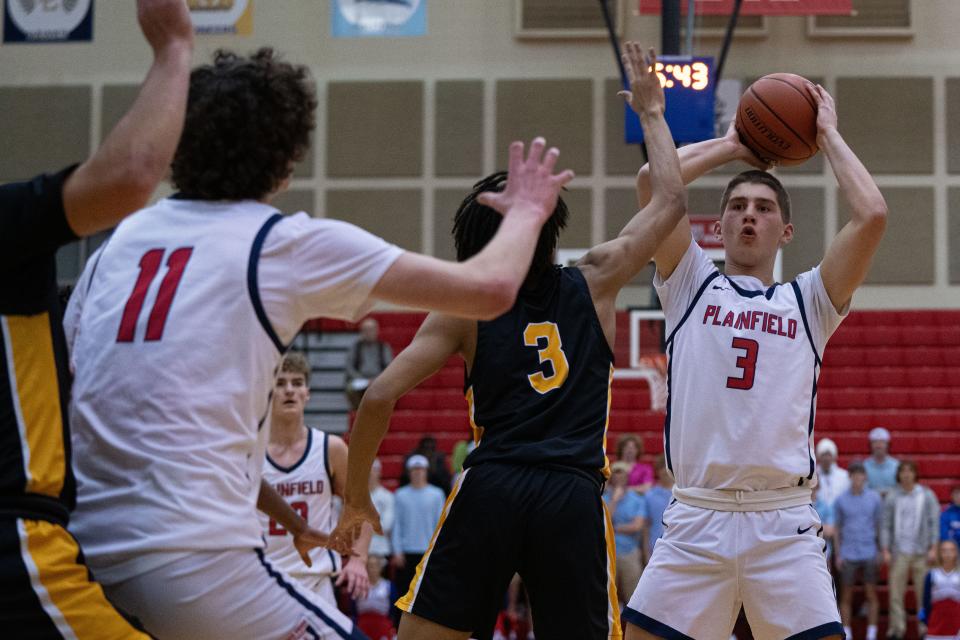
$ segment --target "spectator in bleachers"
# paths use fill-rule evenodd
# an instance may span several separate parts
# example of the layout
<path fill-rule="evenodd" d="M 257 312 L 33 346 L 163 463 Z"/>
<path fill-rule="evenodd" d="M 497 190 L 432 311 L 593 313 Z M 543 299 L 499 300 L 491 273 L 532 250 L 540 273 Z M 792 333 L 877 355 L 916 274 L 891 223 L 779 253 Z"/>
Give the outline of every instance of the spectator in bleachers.
<path fill-rule="evenodd" d="M 926 640 L 955 640 L 960 637 L 960 572 L 957 568 L 958 545 L 951 540 L 942 540 L 939 545 L 939 565 L 928 573 L 924 582 L 923 601 L 920 618 L 927 626 Z"/>
<path fill-rule="evenodd" d="M 382 575 L 386 560 L 382 557 L 371 554 L 368 558 L 367 565 L 370 588 L 366 597 L 353 601 L 354 608 L 359 629 L 371 640 L 394 640 L 396 632 L 390 613 L 393 603 L 397 596 L 396 591 L 388 580 L 384 579 Z"/>
<path fill-rule="evenodd" d="M 868 487 L 873 490 L 878 492 L 883 496 L 897 484 L 896 475 L 899 461 L 888 454 L 891 437 L 889 431 L 881 426 L 870 430 L 869 437 L 871 456 L 863 463 L 866 470 Z"/>
<path fill-rule="evenodd" d="M 816 444 L 816 452 L 818 464 L 817 469 L 817 474 L 820 499 L 826 504 L 832 507 L 837 498 L 850 488 L 850 481 L 848 472 L 837 464 L 838 448 L 834 441 L 828 438 L 823 438 Z"/>
<path fill-rule="evenodd" d="M 437 440 L 432 436 L 427 435 L 422 437 L 417 446 L 406 458 L 400 481 L 402 487 L 410 482 L 409 468 L 406 463 L 414 456 L 423 456 L 428 462 L 428 482 L 442 490 L 446 496 L 450 492 L 452 485 L 452 477 L 444 454 L 437 449 Z"/>
<path fill-rule="evenodd" d="M 836 534 L 835 523 L 834 504 L 826 502 L 822 496 L 821 485 L 817 484 L 813 489 L 812 496 L 814 508 L 820 518 L 823 530 L 822 535 L 827 544 L 825 551 L 828 567 L 832 566 L 833 549 L 836 545 Z"/>
<path fill-rule="evenodd" d="M 912 574 L 913 581 L 919 599 L 919 590 L 924 580 L 928 564 L 935 565 L 939 530 L 938 519 L 940 513 L 938 500 L 932 490 L 919 484 L 916 464 L 910 461 L 902 461 L 897 470 L 898 485 L 887 494 L 884 504 L 884 513 L 880 536 L 880 541 L 885 562 L 890 565 L 889 577 L 890 619 L 888 630 L 888 638 L 902 639 L 906 629 L 906 620 L 904 603 L 908 574 Z"/>
<path fill-rule="evenodd" d="M 364 392 L 372 381 L 383 371 L 393 358 L 392 350 L 389 344 L 379 340 L 379 323 L 373 318 L 368 317 L 360 323 L 360 336 L 349 350 L 346 361 L 346 395 L 353 409 L 357 409 Z"/>
<path fill-rule="evenodd" d="M 960 547 L 960 484 L 952 488 L 951 497 L 951 504 L 946 507 L 940 518 L 940 540 L 952 540 Z"/>
<path fill-rule="evenodd" d="M 659 539 L 663 531 L 663 513 L 672 500 L 672 489 L 675 481 L 666 466 L 665 458 L 662 454 L 657 457 L 654 466 L 657 482 L 645 495 L 647 510 L 647 526 L 644 531 L 645 541 L 644 547 L 645 551 L 644 564 L 648 562 L 657 539 Z"/>
<path fill-rule="evenodd" d="M 876 640 L 879 605 L 876 589 L 879 551 L 877 539 L 882 518 L 883 505 L 879 493 L 866 487 L 867 475 L 863 464 L 854 461 L 848 468 L 851 482 L 850 489 L 839 496 L 834 505 L 834 514 L 838 546 L 836 563 L 840 571 L 842 588 L 840 610 L 846 636 L 851 639 L 851 615 L 853 588 L 856 583 L 857 574 L 861 572 L 868 606 L 868 623 L 866 640 Z"/>
<path fill-rule="evenodd" d="M 433 533 L 442 512 L 445 499 L 444 492 L 427 482 L 429 463 L 423 455 L 412 455 L 406 462 L 405 466 L 410 478 L 409 484 L 398 489 L 395 495 L 395 519 L 391 538 L 393 554 L 392 563 L 395 569 L 394 583 L 399 593 L 404 594 L 411 583 L 417 565 L 429 547 Z M 400 611 L 394 607 L 393 613 L 395 623 L 399 623 Z"/>
<path fill-rule="evenodd" d="M 654 471 L 651 465 L 640 460 L 643 453 L 643 441 L 638 435 L 626 434 L 619 438 L 617 446 L 617 460 L 627 463 L 630 468 L 628 479 L 628 487 L 640 493 L 645 493 L 654 484 Z"/>
<path fill-rule="evenodd" d="M 379 515 L 383 535 L 374 533 L 369 548 L 369 554 L 381 557 L 385 559 L 391 556 L 390 536 L 393 527 L 395 512 L 395 499 L 394 494 L 381 484 L 382 465 L 379 459 L 375 459 L 372 465 L 369 482 L 371 499 Z"/>
<path fill-rule="evenodd" d="M 628 601 L 639 581 L 643 566 L 643 552 L 641 544 L 647 513 L 644 497 L 628 487 L 628 479 L 631 468 L 629 462 L 617 461 L 611 467 L 611 473 L 603 498 L 607 505 L 613 523 L 616 552 L 616 585 L 621 607 Z"/>

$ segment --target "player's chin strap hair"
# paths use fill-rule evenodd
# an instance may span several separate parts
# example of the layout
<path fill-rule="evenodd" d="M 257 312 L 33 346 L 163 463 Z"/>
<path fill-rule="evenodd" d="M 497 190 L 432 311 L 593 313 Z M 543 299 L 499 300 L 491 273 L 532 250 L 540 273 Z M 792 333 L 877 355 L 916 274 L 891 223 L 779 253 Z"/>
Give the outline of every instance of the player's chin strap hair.
<path fill-rule="evenodd" d="M 692 488 L 680 489 L 674 485 L 673 496 L 679 502 L 697 507 L 719 511 L 752 512 L 774 510 L 812 504 L 812 488 L 808 486 L 786 488 L 777 490 L 757 491 L 729 490 L 720 490 L 700 488 Z"/>
<path fill-rule="evenodd" d="M 459 207 L 454 217 L 453 233 L 456 252 L 457 261 L 465 261 L 480 252 L 496 233 L 502 219 L 498 212 L 477 202 L 476 198 L 481 193 L 489 191 L 498 192 L 503 191 L 507 181 L 507 171 L 498 171 L 478 181 Z M 566 205 L 562 198 L 558 198 L 557 204 L 552 215 L 543 226 L 536 246 L 528 276 L 528 281 L 535 281 L 543 273 L 553 266 L 553 256 L 561 230 L 566 226 L 569 213 Z"/>

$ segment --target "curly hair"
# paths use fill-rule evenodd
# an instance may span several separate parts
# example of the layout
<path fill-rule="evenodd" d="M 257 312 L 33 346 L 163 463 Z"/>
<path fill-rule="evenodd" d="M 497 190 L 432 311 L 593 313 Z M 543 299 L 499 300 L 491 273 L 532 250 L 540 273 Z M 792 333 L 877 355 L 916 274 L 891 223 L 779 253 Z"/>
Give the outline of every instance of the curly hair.
<path fill-rule="evenodd" d="M 303 159 L 309 147 L 311 133 L 315 126 L 316 90 L 307 67 L 281 61 L 271 47 L 263 47 L 247 58 L 222 49 L 215 52 L 212 63 L 192 70 L 184 130 L 172 163 L 172 183 L 186 197 L 205 200 L 224 200 L 261 199 L 278 188 L 292 171 L 294 163 Z"/>
<path fill-rule="evenodd" d="M 479 194 L 487 191 L 500 192 L 506 187 L 507 171 L 498 171 L 475 183 L 473 189 L 462 202 L 454 217 L 453 234 L 457 260 L 462 262 L 480 252 L 496 233 L 502 219 L 501 214 L 477 201 Z M 558 198 L 556 206 L 551 216 L 542 227 L 525 283 L 535 283 L 539 277 L 553 266 L 553 254 L 558 242 L 560 233 L 566 226 L 569 215 L 568 209 L 562 198 Z"/>

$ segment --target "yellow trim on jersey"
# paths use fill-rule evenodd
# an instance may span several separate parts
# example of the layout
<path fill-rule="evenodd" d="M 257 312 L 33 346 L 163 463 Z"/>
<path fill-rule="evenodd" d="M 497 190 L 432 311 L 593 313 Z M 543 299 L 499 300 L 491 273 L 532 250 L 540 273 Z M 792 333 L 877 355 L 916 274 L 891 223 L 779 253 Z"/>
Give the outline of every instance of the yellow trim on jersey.
<path fill-rule="evenodd" d="M 484 432 L 484 427 L 478 426 L 475 422 L 475 404 L 473 387 L 471 385 L 467 390 L 465 396 L 468 406 L 468 413 L 469 421 L 475 445 L 479 445 Z"/>
<path fill-rule="evenodd" d="M 607 402 L 603 438 L 603 453 L 604 465 L 602 471 L 604 478 L 609 479 L 611 474 L 609 458 L 607 456 L 607 435 L 609 426 L 612 397 L 612 385 L 615 369 L 611 363 L 609 372 Z"/>
<path fill-rule="evenodd" d="M 26 493 L 36 493 L 58 498 L 63 487 L 66 464 L 58 378 L 48 313 L 27 316 L 5 316 L 4 319 L 9 339 L 8 349 L 13 365 L 13 377 L 10 381 L 11 390 L 19 404 L 22 420 L 21 433 L 25 435 L 28 457 L 25 461 L 27 482 L 25 489 Z"/>
<path fill-rule="evenodd" d="M 613 640 L 619 640 L 623 638 L 623 634 L 620 622 L 620 615 L 618 595 L 616 585 L 616 554 L 614 532 L 611 515 L 604 501 L 603 506 L 605 534 L 607 557 L 608 592 L 609 601 L 608 606 L 609 638 Z"/>
<path fill-rule="evenodd" d="M 404 612 L 411 612 L 418 592 L 424 571 L 442 527 L 449 513 L 453 502 L 461 487 L 469 469 L 464 469 L 460 474 L 454 487 L 447 499 L 429 545 L 416 569 L 415 575 L 411 582 L 408 592 L 401 598 L 396 601 L 395 606 Z"/>
<path fill-rule="evenodd" d="M 137 631 L 114 608 L 106 598 L 100 585 L 89 580 L 87 567 L 77 562 L 79 548 L 75 540 L 59 525 L 43 521 L 18 520 L 18 531 L 20 535 L 23 560 L 30 574 L 31 582 L 44 608 L 65 638 L 116 640 L 136 639 L 148 640 L 148 636 Z"/>

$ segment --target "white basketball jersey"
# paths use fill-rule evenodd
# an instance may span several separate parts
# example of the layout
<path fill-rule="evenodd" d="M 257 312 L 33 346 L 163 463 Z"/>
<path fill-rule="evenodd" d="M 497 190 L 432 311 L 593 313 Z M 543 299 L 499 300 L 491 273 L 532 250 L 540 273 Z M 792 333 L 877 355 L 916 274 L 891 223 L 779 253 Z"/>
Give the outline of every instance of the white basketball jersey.
<path fill-rule="evenodd" d="M 333 488 L 329 465 L 328 445 L 329 435 L 314 429 L 308 429 L 307 446 L 300 460 L 288 467 L 281 467 L 267 455 L 263 469 L 263 477 L 291 506 L 312 527 L 324 533 L 331 533 L 336 524 L 333 506 Z M 312 566 L 308 568 L 293 545 L 293 539 L 289 532 L 271 518 L 260 512 L 260 522 L 266 542 L 266 556 L 272 565 L 292 576 L 301 579 L 311 576 L 319 577 L 340 571 L 340 556 L 326 549 L 316 548 L 310 551 Z"/>
<path fill-rule="evenodd" d="M 758 279 L 747 276 L 723 276 L 694 241 L 690 247 L 668 280 L 654 279 L 666 316 L 668 367 L 668 403 L 664 434 L 666 461 L 676 480 L 677 487 L 742 490 L 769 490 L 815 484 L 815 463 L 812 452 L 816 386 L 824 345 L 842 320 L 827 296 L 817 267 L 788 283 L 764 287 Z"/>
<path fill-rule="evenodd" d="M 98 576 L 120 581 L 124 572 L 143 570 L 143 566 L 107 571 L 148 551 L 177 552 L 261 547 L 263 543 L 255 507 L 264 459 L 273 376 L 285 347 L 308 318 L 324 315 L 355 318 L 369 309 L 369 291 L 402 251 L 342 221 L 310 219 L 304 213 L 286 218 L 259 202 L 210 202 L 166 199 L 126 219 L 87 266 L 67 309 L 65 324 L 75 375 L 71 413 L 78 502 L 71 524 Z"/>

